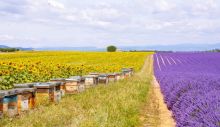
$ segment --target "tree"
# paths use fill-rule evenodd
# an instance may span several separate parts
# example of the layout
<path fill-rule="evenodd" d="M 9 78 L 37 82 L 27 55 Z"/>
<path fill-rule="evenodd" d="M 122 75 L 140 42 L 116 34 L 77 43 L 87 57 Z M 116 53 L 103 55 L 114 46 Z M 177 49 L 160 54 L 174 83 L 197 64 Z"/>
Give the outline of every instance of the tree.
<path fill-rule="evenodd" d="M 116 48 L 118 47 L 111 45 L 107 47 L 107 51 L 110 52 L 114 52 L 118 49 Z"/>
<path fill-rule="evenodd" d="M 0 51 L 3 52 L 12 52 L 19 51 L 19 49 L 15 48 L 0 48 Z"/>

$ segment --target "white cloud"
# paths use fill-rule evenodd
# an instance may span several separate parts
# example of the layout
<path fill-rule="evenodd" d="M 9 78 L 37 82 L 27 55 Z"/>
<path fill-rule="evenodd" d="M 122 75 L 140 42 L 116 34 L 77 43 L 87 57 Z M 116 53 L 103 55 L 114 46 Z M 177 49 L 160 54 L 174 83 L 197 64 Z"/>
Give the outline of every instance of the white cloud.
<path fill-rule="evenodd" d="M 155 0 L 156 8 L 155 7 L 156 11 L 169 11 L 175 8 L 176 6 L 174 3 L 170 2 L 167 0 Z"/>
<path fill-rule="evenodd" d="M 220 33 L 220 24 L 219 26 L 220 18 L 220 0 L 137 0 L 119 0 L 121 1 L 104 0 L 100 1 L 96 0 L 71 1 L 67 0 L 21 0 L 23 4 L 16 5 L 13 0 L 2 0 L 0 3 L 0 35 L 16 35 L 16 38 L 11 38 L 11 41 L 22 41 L 38 42 L 38 45 L 45 45 L 44 41 L 47 41 L 50 46 L 55 40 L 59 45 L 59 42 L 73 43 L 73 42 L 85 45 L 93 43 L 96 44 L 100 44 L 101 42 L 122 40 L 124 44 L 135 42 L 148 43 L 156 42 L 159 43 L 158 35 L 162 35 L 159 37 L 165 42 L 169 43 L 169 36 L 173 38 L 172 43 L 176 38 L 176 43 L 181 42 L 180 38 L 186 36 L 186 33 L 190 35 L 195 34 L 202 38 L 200 34 L 205 33 L 206 39 L 214 40 L 219 41 L 217 37 L 213 38 L 213 33 Z M 10 37 L 0 37 L 0 41 L 3 40 L 10 39 Z M 26 37 L 30 37 L 34 39 L 26 39 Z M 178 37 L 172 37 L 177 35 L 178 33 Z M 186 37 L 189 39 L 190 42 L 190 37 Z"/>
<path fill-rule="evenodd" d="M 48 0 L 48 5 L 55 8 L 61 9 L 65 9 L 65 6 L 61 3 L 54 0 Z"/>
<path fill-rule="evenodd" d="M 9 41 L 14 40 L 14 37 L 9 35 L 5 35 L 7 34 L 3 35 L 0 35 L 0 41 Z"/>

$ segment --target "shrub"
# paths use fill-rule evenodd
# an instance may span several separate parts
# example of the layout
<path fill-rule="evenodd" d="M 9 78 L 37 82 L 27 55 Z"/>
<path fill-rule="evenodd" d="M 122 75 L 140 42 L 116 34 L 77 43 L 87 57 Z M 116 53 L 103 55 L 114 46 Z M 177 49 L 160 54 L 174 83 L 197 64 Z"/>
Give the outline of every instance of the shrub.
<path fill-rule="evenodd" d="M 112 45 L 110 46 L 108 46 L 107 49 L 108 52 L 115 52 L 117 49 L 117 47 Z"/>

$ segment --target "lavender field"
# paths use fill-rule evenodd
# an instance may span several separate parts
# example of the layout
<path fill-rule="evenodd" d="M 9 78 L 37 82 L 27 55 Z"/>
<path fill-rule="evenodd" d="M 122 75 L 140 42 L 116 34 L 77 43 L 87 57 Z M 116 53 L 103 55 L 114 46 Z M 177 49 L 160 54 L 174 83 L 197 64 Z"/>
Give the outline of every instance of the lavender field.
<path fill-rule="evenodd" d="M 158 53 L 154 55 L 154 69 L 155 75 L 160 85 L 162 93 L 164 96 L 165 102 L 167 106 L 172 112 L 177 125 L 177 127 L 220 127 L 220 53 Z"/>

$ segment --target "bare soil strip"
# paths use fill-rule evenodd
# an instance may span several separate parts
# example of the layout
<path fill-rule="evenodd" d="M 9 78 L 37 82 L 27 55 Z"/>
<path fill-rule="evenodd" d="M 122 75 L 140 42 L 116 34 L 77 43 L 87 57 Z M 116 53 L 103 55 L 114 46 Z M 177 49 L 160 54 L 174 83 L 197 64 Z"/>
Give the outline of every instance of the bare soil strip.
<path fill-rule="evenodd" d="M 151 56 L 151 61 L 146 63 L 149 63 L 149 65 L 144 65 L 152 69 L 149 72 L 147 76 L 151 76 L 152 78 L 152 85 L 151 85 L 149 94 L 147 102 L 140 118 L 143 124 L 142 126 L 147 127 L 175 127 L 175 125 L 176 125 L 174 120 L 172 117 L 172 112 L 168 110 L 163 98 L 163 96 L 160 89 L 160 86 L 155 77 L 154 75 L 153 77 L 153 56 Z"/>

